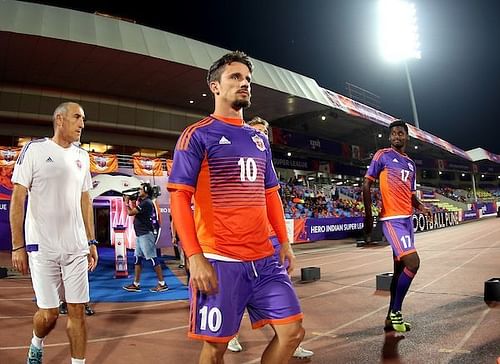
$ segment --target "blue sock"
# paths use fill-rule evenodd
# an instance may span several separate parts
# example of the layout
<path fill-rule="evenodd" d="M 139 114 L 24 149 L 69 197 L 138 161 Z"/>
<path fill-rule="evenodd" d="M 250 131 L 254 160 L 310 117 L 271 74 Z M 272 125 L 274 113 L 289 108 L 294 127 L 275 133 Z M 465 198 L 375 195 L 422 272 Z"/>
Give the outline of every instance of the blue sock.
<path fill-rule="evenodd" d="M 416 274 L 412 272 L 405 267 L 399 277 L 397 284 L 396 292 L 392 309 L 392 313 L 393 312 L 401 311 L 403 301 L 405 297 L 413 279 Z"/>

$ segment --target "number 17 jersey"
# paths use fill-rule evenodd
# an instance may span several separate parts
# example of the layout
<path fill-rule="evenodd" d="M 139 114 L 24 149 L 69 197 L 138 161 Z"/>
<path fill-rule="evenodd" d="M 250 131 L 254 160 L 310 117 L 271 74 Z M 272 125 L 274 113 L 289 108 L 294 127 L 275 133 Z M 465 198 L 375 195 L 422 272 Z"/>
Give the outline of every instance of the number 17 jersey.
<path fill-rule="evenodd" d="M 377 151 L 374 155 L 365 177 L 372 180 L 379 179 L 380 190 L 382 198 L 382 208 L 380 220 L 384 220 L 407 217 L 411 216 L 413 212 L 412 201 L 412 194 L 416 189 L 416 168 L 415 164 L 406 154 L 402 154 L 391 148 L 386 148 Z"/>
<path fill-rule="evenodd" d="M 243 120 L 222 118 L 212 115 L 185 129 L 177 143 L 171 172 L 168 183 L 168 190 L 185 190 L 194 192 L 195 208 L 194 217 L 197 237 L 203 252 L 245 261 L 256 260 L 272 255 L 273 248 L 268 239 L 268 223 L 265 193 L 277 190 L 279 185 L 273 165 L 268 140 L 263 134 L 244 124 Z"/>

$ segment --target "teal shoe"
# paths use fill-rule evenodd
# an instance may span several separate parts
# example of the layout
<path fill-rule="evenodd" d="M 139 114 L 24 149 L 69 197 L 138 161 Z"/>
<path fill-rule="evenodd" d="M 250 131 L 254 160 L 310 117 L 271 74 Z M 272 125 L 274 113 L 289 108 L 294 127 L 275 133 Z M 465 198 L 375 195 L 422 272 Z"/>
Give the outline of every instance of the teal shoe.
<path fill-rule="evenodd" d="M 27 362 L 25 363 L 30 364 L 42 364 L 43 350 L 43 348 L 38 348 L 31 344 L 28 353 Z"/>

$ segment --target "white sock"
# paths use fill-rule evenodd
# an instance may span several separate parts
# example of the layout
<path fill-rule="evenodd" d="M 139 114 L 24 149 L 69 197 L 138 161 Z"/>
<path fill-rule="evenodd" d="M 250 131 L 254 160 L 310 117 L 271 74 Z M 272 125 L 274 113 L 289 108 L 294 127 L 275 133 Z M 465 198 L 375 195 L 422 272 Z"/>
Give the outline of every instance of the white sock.
<path fill-rule="evenodd" d="M 85 364 L 85 359 L 79 359 L 71 358 L 71 364 Z"/>
<path fill-rule="evenodd" d="M 165 285 L 165 281 L 164 280 L 162 281 L 158 281 L 160 285 L 163 285 L 161 286 Z"/>
<path fill-rule="evenodd" d="M 34 332 L 33 331 L 33 335 L 31 343 L 37 348 L 40 349 L 43 347 L 43 342 L 44 338 L 40 338 L 36 336 Z"/>

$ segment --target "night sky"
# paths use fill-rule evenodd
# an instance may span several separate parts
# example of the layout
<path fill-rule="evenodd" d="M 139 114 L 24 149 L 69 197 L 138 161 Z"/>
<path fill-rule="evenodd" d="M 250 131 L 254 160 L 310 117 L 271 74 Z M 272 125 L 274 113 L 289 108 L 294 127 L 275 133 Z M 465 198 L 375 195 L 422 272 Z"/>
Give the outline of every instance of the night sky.
<path fill-rule="evenodd" d="M 277 0 L 225 1 L 161 1 L 168 9 L 158 10 L 159 1 L 134 1 L 133 5 L 120 5 L 94 1 L 71 2 L 67 1 L 35 1 L 89 12 L 98 11 L 133 19 L 138 23 L 185 36 L 231 50 L 242 50 L 252 57 L 313 78 L 321 86 L 347 96 L 346 81 L 379 95 L 381 111 L 409 121 L 413 120 L 404 66 L 385 62 L 380 55 L 377 40 L 377 0 Z M 480 147 L 500 155 L 500 127 L 496 125 L 500 118 L 500 44 L 500 0 L 415 0 L 422 53 L 422 59 L 410 61 L 409 65 L 421 128 L 448 141 L 465 150 Z"/>

